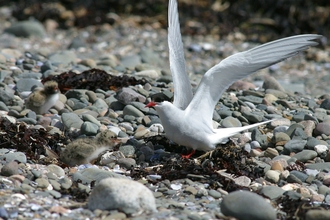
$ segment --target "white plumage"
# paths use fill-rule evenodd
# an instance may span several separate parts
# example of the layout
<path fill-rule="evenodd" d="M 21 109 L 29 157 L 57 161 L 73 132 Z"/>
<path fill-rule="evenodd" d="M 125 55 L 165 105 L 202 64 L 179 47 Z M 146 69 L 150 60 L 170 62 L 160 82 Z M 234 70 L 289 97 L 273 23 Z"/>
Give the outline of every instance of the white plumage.
<path fill-rule="evenodd" d="M 323 36 L 313 34 L 299 35 L 281 39 L 261 45 L 247 51 L 235 54 L 226 58 L 206 72 L 201 81 L 194 96 L 193 94 L 189 79 L 186 72 L 183 46 L 180 31 L 176 0 L 170 0 L 168 18 L 169 23 L 168 32 L 169 58 L 174 87 L 174 100 L 173 104 L 166 101 L 159 103 L 150 103 L 146 106 L 154 106 L 160 118 L 167 137 L 178 144 L 199 150 L 208 151 L 213 149 L 224 139 L 243 131 L 269 122 L 269 121 L 259 123 L 243 127 L 212 129 L 212 117 L 215 106 L 223 93 L 232 83 L 249 75 L 261 69 L 286 59 L 297 54 L 297 53 L 317 44 L 314 40 L 318 39 Z"/>

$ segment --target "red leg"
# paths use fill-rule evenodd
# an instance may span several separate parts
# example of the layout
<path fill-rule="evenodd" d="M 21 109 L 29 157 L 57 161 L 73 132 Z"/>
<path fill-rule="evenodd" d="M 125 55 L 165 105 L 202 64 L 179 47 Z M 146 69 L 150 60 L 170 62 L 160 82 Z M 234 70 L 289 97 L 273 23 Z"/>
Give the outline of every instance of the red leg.
<path fill-rule="evenodd" d="M 181 154 L 183 155 L 181 155 L 183 159 L 189 159 L 194 153 L 195 155 L 195 150 L 194 149 L 191 151 L 192 152 L 186 155 Z"/>

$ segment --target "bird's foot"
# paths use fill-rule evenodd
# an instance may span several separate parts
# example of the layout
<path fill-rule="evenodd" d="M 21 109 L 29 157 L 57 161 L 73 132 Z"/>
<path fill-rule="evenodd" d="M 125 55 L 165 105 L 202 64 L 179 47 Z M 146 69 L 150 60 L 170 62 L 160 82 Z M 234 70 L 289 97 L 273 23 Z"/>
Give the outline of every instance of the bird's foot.
<path fill-rule="evenodd" d="M 189 154 L 185 155 L 182 154 L 181 157 L 182 155 L 182 159 L 188 159 L 194 154 L 195 154 L 196 151 L 194 150 L 192 150 Z"/>

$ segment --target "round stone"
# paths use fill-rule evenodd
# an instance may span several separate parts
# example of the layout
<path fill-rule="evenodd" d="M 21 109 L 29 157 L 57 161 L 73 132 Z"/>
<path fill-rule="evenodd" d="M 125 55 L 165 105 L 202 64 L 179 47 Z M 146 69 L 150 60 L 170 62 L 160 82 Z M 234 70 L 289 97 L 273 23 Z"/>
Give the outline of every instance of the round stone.
<path fill-rule="evenodd" d="M 93 190 L 88 200 L 88 208 L 91 210 L 99 209 L 104 210 L 112 210 L 119 209 L 124 211 L 131 210 L 135 213 L 140 211 L 149 212 L 156 212 L 156 206 L 155 199 L 152 192 L 148 188 L 142 184 L 138 182 L 127 179 L 107 178 L 102 180 L 101 180 Z"/>
<path fill-rule="evenodd" d="M 236 191 L 227 195 L 223 200 L 221 204 L 221 212 L 225 215 L 234 217 L 241 220 L 252 220 L 250 219 L 259 220 L 272 220 L 276 219 L 276 213 L 273 207 L 262 197 L 257 194 L 251 192 L 245 191 Z"/>

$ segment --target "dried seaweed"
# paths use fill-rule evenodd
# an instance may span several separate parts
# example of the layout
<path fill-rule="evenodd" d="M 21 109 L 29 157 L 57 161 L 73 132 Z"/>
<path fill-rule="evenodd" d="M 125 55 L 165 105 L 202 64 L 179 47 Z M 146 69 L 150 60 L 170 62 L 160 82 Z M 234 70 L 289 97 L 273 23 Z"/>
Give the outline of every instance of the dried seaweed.
<path fill-rule="evenodd" d="M 228 191 L 233 191 L 238 189 L 242 189 L 242 187 L 237 185 L 229 179 L 218 174 L 216 171 L 226 169 L 226 171 L 234 176 L 246 176 L 252 179 L 259 178 L 264 171 L 255 169 L 255 164 L 247 156 L 243 150 L 238 148 L 234 143 L 230 142 L 225 146 L 220 146 L 210 153 L 200 156 L 198 156 L 204 152 L 199 152 L 193 157 L 196 159 L 182 159 L 180 154 L 174 154 L 162 161 L 158 162 L 163 166 L 156 166 L 150 170 L 142 167 L 132 170 L 131 175 L 132 178 L 137 179 L 144 177 L 148 175 L 156 174 L 161 176 L 162 180 L 166 179 L 170 180 L 183 179 L 188 177 L 194 179 L 194 174 L 199 182 L 205 182 L 209 183 L 211 188 L 218 188 L 220 183 Z M 164 136 L 156 136 L 146 139 L 154 144 L 160 144 L 164 146 L 167 151 L 179 153 L 184 149 L 174 143 L 170 143 Z"/>
<path fill-rule="evenodd" d="M 131 85 L 135 85 L 139 84 L 143 85 L 147 83 L 147 80 L 143 79 L 137 79 L 133 77 L 126 75 L 118 76 L 114 76 L 102 70 L 98 69 L 90 69 L 78 74 L 72 71 L 64 72 L 59 75 L 53 76 L 49 76 L 41 81 L 44 83 L 48 81 L 52 80 L 57 82 L 62 93 L 64 93 L 71 89 L 84 89 L 91 90 L 95 91 L 97 89 L 101 89 L 106 91 L 109 90 L 118 90 L 124 87 L 127 87 Z"/>
<path fill-rule="evenodd" d="M 59 134 L 49 134 L 46 130 L 41 128 L 39 129 L 30 128 L 29 126 L 22 122 L 12 123 L 6 118 L 2 117 L 0 120 L 0 148 L 16 149 L 20 151 L 25 153 L 28 159 L 34 160 L 38 160 L 41 155 L 46 155 L 47 148 L 59 155 L 61 145 L 66 144 L 70 140 L 66 137 Z"/>

